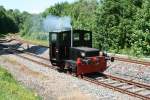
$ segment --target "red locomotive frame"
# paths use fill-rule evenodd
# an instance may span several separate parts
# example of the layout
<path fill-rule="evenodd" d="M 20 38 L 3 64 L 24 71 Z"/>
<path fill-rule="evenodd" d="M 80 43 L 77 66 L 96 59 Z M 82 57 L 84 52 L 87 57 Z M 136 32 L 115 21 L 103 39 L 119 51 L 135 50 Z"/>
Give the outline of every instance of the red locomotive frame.
<path fill-rule="evenodd" d="M 80 59 L 82 58 L 78 58 L 76 63 L 77 67 L 77 71 L 76 74 L 79 75 L 83 74 L 81 75 L 94 72 L 104 72 L 107 68 L 107 61 L 106 61 L 104 56 L 100 56 L 98 57 L 91 57 L 87 59 L 91 60 L 91 63 L 86 64 L 88 63 L 82 63 L 84 62 Z"/>

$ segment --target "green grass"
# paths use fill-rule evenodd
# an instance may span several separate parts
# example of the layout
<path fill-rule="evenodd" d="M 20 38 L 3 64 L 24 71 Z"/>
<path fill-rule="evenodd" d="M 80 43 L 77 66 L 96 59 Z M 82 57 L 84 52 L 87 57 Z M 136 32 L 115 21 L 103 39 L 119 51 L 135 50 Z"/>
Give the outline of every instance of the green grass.
<path fill-rule="evenodd" d="M 34 44 L 46 46 L 50 45 L 49 44 L 48 40 L 45 40 L 35 39 L 31 37 L 27 36 L 24 36 L 20 38 L 26 41 L 30 42 Z"/>
<path fill-rule="evenodd" d="M 42 99 L 38 96 L 32 91 L 26 88 L 20 84 L 14 79 L 10 73 L 9 73 L 4 69 L 0 67 L 0 100 L 38 100 Z"/>

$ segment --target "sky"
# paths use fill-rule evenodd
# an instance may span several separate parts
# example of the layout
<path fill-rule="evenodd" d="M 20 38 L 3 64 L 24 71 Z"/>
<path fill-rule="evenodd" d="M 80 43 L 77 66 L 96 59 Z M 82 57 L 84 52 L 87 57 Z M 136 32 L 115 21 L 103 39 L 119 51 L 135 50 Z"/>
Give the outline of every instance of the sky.
<path fill-rule="evenodd" d="M 75 1 L 77 0 L 0 0 L 0 5 L 3 6 L 5 7 L 3 8 L 10 9 L 19 9 L 21 12 L 26 11 L 30 13 L 38 13 L 42 12 L 47 8 L 55 4 L 55 3 L 67 1 L 70 3 Z"/>

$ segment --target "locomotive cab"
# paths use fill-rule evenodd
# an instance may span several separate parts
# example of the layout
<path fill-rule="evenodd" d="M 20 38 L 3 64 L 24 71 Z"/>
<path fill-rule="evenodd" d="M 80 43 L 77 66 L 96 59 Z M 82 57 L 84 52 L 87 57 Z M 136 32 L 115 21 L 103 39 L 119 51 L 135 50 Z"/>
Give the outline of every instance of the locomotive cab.
<path fill-rule="evenodd" d="M 49 44 L 50 50 L 49 54 L 50 56 L 50 60 L 52 64 L 53 65 L 64 66 L 65 62 L 65 60 L 71 59 L 70 58 L 70 47 L 84 46 L 88 47 L 92 47 L 92 33 L 90 31 L 80 30 L 66 30 L 68 31 L 63 31 L 49 32 Z M 72 35 L 70 34 L 73 33 Z"/>
<path fill-rule="evenodd" d="M 94 48 L 92 48 L 92 32 L 83 30 L 67 30 L 69 31 L 64 31 L 50 32 L 49 35 L 49 39 L 50 55 L 50 60 L 52 65 L 56 65 L 60 68 L 64 69 L 71 72 L 73 71 L 77 74 L 75 75 L 81 75 L 94 72 L 101 72 L 105 71 L 108 67 L 107 64 L 107 60 L 111 60 L 111 58 L 105 55 L 99 55 L 99 50 Z"/>

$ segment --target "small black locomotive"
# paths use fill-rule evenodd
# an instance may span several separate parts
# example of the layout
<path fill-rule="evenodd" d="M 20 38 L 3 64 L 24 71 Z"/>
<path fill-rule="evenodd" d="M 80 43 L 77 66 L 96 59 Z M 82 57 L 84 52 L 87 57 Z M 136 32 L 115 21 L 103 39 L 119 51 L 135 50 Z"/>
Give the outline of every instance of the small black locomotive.
<path fill-rule="evenodd" d="M 95 72 L 102 72 L 106 70 L 108 66 L 107 65 L 107 60 L 109 59 L 114 60 L 110 58 L 110 57 L 107 56 L 107 57 L 103 55 L 99 55 L 99 50 L 95 48 L 92 48 L 92 33 L 91 31 L 81 30 L 73 30 L 69 29 L 71 30 L 63 31 L 49 32 L 49 38 L 50 56 L 50 60 L 52 64 L 52 65 L 56 65 L 63 69 L 66 69 L 70 71 L 75 71 L 77 75 L 78 75 Z"/>

